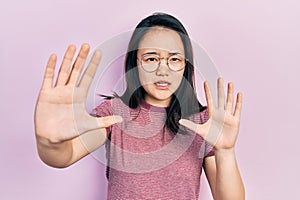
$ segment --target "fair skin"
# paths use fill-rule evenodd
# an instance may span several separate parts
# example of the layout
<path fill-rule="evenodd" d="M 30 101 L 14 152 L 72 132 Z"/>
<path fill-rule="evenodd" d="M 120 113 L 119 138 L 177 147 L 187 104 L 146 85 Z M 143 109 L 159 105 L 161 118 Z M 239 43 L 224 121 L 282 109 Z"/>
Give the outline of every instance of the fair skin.
<path fill-rule="evenodd" d="M 97 69 L 101 56 L 100 52 L 96 51 L 87 69 L 83 74 L 82 78 L 78 80 L 89 51 L 89 46 L 85 43 L 81 48 L 74 65 L 71 66 L 71 61 L 75 53 L 75 48 L 73 45 L 69 46 L 60 69 L 58 78 L 53 87 L 54 71 L 57 57 L 53 55 L 49 58 L 42 86 L 37 103 L 35 113 L 35 129 L 37 141 L 37 147 L 40 158 L 47 164 L 54 167 L 66 167 L 72 164 L 104 144 L 106 140 L 106 132 L 105 128 L 121 121 L 121 116 L 110 116 L 103 118 L 95 118 L 89 115 L 85 110 L 85 101 L 89 87 Z M 204 88 L 209 112 L 209 120 L 204 124 L 200 125 L 184 119 L 180 120 L 181 124 L 193 130 L 210 143 L 214 145 L 215 155 L 204 159 L 204 167 L 211 189 L 214 199 L 219 200 L 227 200 L 244 199 L 245 195 L 243 183 L 238 168 L 235 156 L 235 145 L 239 129 L 242 97 L 238 92 L 236 103 L 234 107 L 233 86 L 232 82 L 228 84 L 227 99 L 223 87 L 223 79 L 218 79 L 218 105 L 215 109 L 207 81 Z M 145 99 L 149 104 L 164 107 L 168 106 L 170 102 L 172 93 L 177 89 L 181 81 L 184 70 L 174 72 L 169 70 L 165 60 L 161 60 L 161 64 L 155 72 L 149 73 L 144 71 L 138 63 L 138 69 L 140 81 L 147 93 Z M 143 38 L 139 46 L 138 57 L 139 58 L 146 53 L 153 52 L 161 57 L 165 58 L 176 52 L 180 53 L 184 55 L 183 45 L 179 36 L 176 32 L 163 28 L 156 28 L 148 32 Z M 216 129 L 220 131 L 216 134 L 211 131 Z"/>
<path fill-rule="evenodd" d="M 204 169 L 209 182 L 214 199 L 245 199 L 245 191 L 238 167 L 235 154 L 235 145 L 237 138 L 239 129 L 242 99 L 241 93 L 238 93 L 235 107 L 234 107 L 233 86 L 232 82 L 228 84 L 227 99 L 224 92 L 223 79 L 219 77 L 218 82 L 218 106 L 215 108 L 212 98 L 209 87 L 207 82 L 204 83 L 205 92 L 207 101 L 208 102 L 209 118 L 206 123 L 200 125 L 184 119 L 180 120 L 179 123 L 189 128 L 197 133 L 208 142 L 214 145 L 215 156 L 208 157 L 204 161 Z M 217 130 L 217 132 L 213 132 L 210 130 Z"/>
<path fill-rule="evenodd" d="M 228 87 L 227 100 L 225 101 L 226 96 L 224 92 L 224 87 L 223 78 L 218 78 L 218 107 L 215 109 L 209 87 L 206 81 L 204 87 L 209 110 L 209 119 L 205 124 L 200 125 L 184 119 L 180 120 L 181 124 L 194 131 L 214 146 L 215 152 L 215 156 L 208 157 L 204 161 L 204 167 L 212 192 L 214 199 L 231 200 L 236 200 L 244 199 L 245 194 L 242 180 L 238 168 L 236 160 L 234 147 L 236 142 L 239 128 L 242 100 L 242 95 L 238 92 L 236 105 L 234 109 L 233 84 L 229 82 Z M 170 103 L 172 95 L 176 90 L 181 82 L 184 70 L 174 72 L 169 69 L 164 61 L 154 73 L 145 72 L 138 62 L 139 77 L 143 86 L 147 93 L 145 96 L 145 101 L 156 106 L 167 107 Z M 169 56 L 170 52 L 178 52 L 184 55 L 184 47 L 179 35 L 175 31 L 159 27 L 157 27 L 148 32 L 143 38 L 140 43 L 138 53 L 138 58 L 149 52 L 154 52 L 160 56 L 165 58 Z M 167 87 L 158 87 L 155 83 L 159 80 L 164 80 L 171 84 Z M 218 130 L 217 135 L 210 130 Z"/>
<path fill-rule="evenodd" d="M 145 100 L 149 104 L 162 107 L 166 107 L 169 105 L 172 95 L 176 90 L 179 86 L 183 76 L 184 70 L 176 71 L 176 72 L 169 70 L 166 59 L 163 60 L 162 59 L 160 65 L 155 72 L 146 72 L 142 67 L 140 62 L 138 62 L 138 69 L 139 77 L 141 84 L 146 91 Z M 156 55 L 163 58 L 167 58 L 174 54 L 184 55 L 184 47 L 182 43 L 179 35 L 174 31 L 167 29 L 159 27 L 154 27 L 151 31 L 147 32 L 139 44 L 139 49 L 137 55 L 140 60 L 143 55 L 151 54 L 152 55 Z M 159 83 L 163 83 L 168 84 L 164 87 L 160 87 Z"/>
<path fill-rule="evenodd" d="M 83 44 L 72 68 L 71 65 L 76 49 L 74 45 L 70 45 L 67 50 L 60 68 L 58 78 L 53 86 L 54 72 L 56 64 L 56 55 L 51 55 L 48 61 L 41 90 L 40 91 L 35 110 L 35 131 L 36 135 L 38 152 L 41 160 L 50 166 L 61 168 L 69 166 L 96 149 L 105 143 L 106 139 L 106 132 L 105 128 L 123 120 L 118 116 L 111 116 L 100 118 L 96 118 L 89 115 L 85 109 L 85 100 L 87 96 L 88 90 L 100 61 L 101 55 L 100 51 L 95 52 L 87 69 L 84 73 L 82 78 L 78 80 L 89 51 L 89 45 Z"/>

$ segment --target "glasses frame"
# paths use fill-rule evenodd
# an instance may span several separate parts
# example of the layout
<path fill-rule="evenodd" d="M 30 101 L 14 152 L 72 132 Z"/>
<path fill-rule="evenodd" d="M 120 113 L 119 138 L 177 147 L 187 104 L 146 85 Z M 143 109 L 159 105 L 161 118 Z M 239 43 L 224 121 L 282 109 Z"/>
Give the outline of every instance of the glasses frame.
<path fill-rule="evenodd" d="M 188 61 L 188 59 L 184 58 L 185 57 L 181 55 L 183 54 L 177 54 L 171 55 L 167 57 L 160 57 L 156 55 L 159 59 L 159 62 L 156 68 L 154 69 L 156 70 L 153 70 L 149 71 L 145 69 L 142 63 L 142 58 L 149 55 L 150 54 L 145 54 L 141 56 L 141 59 L 137 58 L 137 59 L 140 63 L 141 67 L 142 65 L 143 70 L 149 73 L 151 73 L 157 71 L 160 66 L 162 58 L 164 61 L 165 59 L 169 70 L 175 72 L 177 72 L 183 70 L 185 68 L 186 64 Z M 173 55 L 178 55 L 182 56 L 184 60 L 184 64 L 182 68 L 178 70 L 174 70 L 170 68 L 169 63 L 169 61 L 168 61 L 170 57 L 175 56 Z"/>

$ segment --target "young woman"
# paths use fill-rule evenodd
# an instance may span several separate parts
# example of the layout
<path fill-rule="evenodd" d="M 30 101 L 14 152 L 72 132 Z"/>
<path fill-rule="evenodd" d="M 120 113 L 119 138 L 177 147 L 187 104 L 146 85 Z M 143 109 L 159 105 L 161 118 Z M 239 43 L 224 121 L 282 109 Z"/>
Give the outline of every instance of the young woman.
<path fill-rule="evenodd" d="M 89 51 L 89 45 L 83 44 L 74 64 L 70 68 L 75 52 L 75 48 L 72 44 L 67 50 L 54 87 L 53 79 L 57 56 L 52 54 L 48 62 L 42 86 L 36 106 L 35 117 L 35 128 L 38 151 L 41 159 L 47 164 L 54 167 L 67 167 L 106 143 L 108 164 L 108 199 L 197 199 L 199 195 L 201 173 L 204 168 L 214 199 L 223 200 L 245 199 L 245 195 L 243 183 L 238 168 L 235 156 L 235 144 L 239 129 L 242 99 L 241 92 L 237 96 L 236 105 L 234 106 L 233 84 L 229 82 L 226 99 L 222 77 L 218 79 L 218 104 L 214 105 L 207 82 L 203 83 L 208 107 L 203 106 L 198 102 L 194 88 L 194 72 L 192 46 L 186 30 L 180 22 L 172 16 L 162 13 L 158 13 L 143 19 L 136 28 L 129 43 L 125 66 L 127 87 L 124 94 L 105 101 L 94 109 L 90 115 L 85 109 L 85 100 L 90 86 L 100 61 L 101 53 L 96 50 L 81 79 L 78 80 Z"/>

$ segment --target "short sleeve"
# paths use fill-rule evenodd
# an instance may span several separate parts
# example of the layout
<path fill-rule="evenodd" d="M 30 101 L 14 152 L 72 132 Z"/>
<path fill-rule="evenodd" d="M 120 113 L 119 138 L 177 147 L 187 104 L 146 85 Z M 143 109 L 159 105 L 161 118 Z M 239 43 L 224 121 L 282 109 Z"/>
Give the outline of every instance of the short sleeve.
<path fill-rule="evenodd" d="M 101 104 L 94 108 L 90 114 L 93 116 L 98 117 L 103 117 L 111 115 L 112 111 L 111 106 L 111 100 L 105 100 L 105 101 L 101 103 Z"/>
<path fill-rule="evenodd" d="M 90 114 L 91 116 L 98 117 L 104 117 L 112 115 L 112 113 L 111 100 L 105 100 L 105 101 L 101 103 L 101 104 L 94 108 Z M 111 127 L 107 127 L 106 130 L 108 135 L 111 131 Z"/>
<path fill-rule="evenodd" d="M 213 145 L 210 144 L 205 141 L 204 141 L 205 143 L 204 158 L 207 157 L 216 155 L 214 153 L 214 150 Z M 200 115 L 200 124 L 203 124 L 209 119 L 208 108 L 207 108 L 201 112 Z"/>
<path fill-rule="evenodd" d="M 206 142 L 205 143 L 205 156 L 204 157 L 214 156 L 215 154 L 214 155 L 214 150 L 213 146 L 209 144 Z"/>
<path fill-rule="evenodd" d="M 105 101 L 101 103 L 101 104 L 94 108 L 90 114 L 91 115 L 95 117 L 104 117 L 112 115 L 112 106 L 111 100 L 105 100 Z M 105 144 L 106 152 L 107 163 L 109 163 L 110 157 L 110 142 L 106 142 Z M 106 130 L 107 137 L 110 141 L 110 135 L 112 130 L 111 126 L 109 127 L 107 127 Z M 109 178 L 109 164 L 107 164 L 106 171 L 106 176 L 108 180 Z"/>

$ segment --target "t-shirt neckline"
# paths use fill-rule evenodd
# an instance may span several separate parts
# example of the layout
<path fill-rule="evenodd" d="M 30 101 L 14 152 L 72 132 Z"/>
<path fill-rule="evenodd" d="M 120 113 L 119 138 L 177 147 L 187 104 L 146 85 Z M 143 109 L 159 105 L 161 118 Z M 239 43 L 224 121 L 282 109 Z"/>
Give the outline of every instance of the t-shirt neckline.
<path fill-rule="evenodd" d="M 141 107 L 146 109 L 149 110 L 159 112 L 166 112 L 166 109 L 169 107 L 161 107 L 153 105 L 150 104 L 145 101 L 142 101 L 141 103 Z"/>

